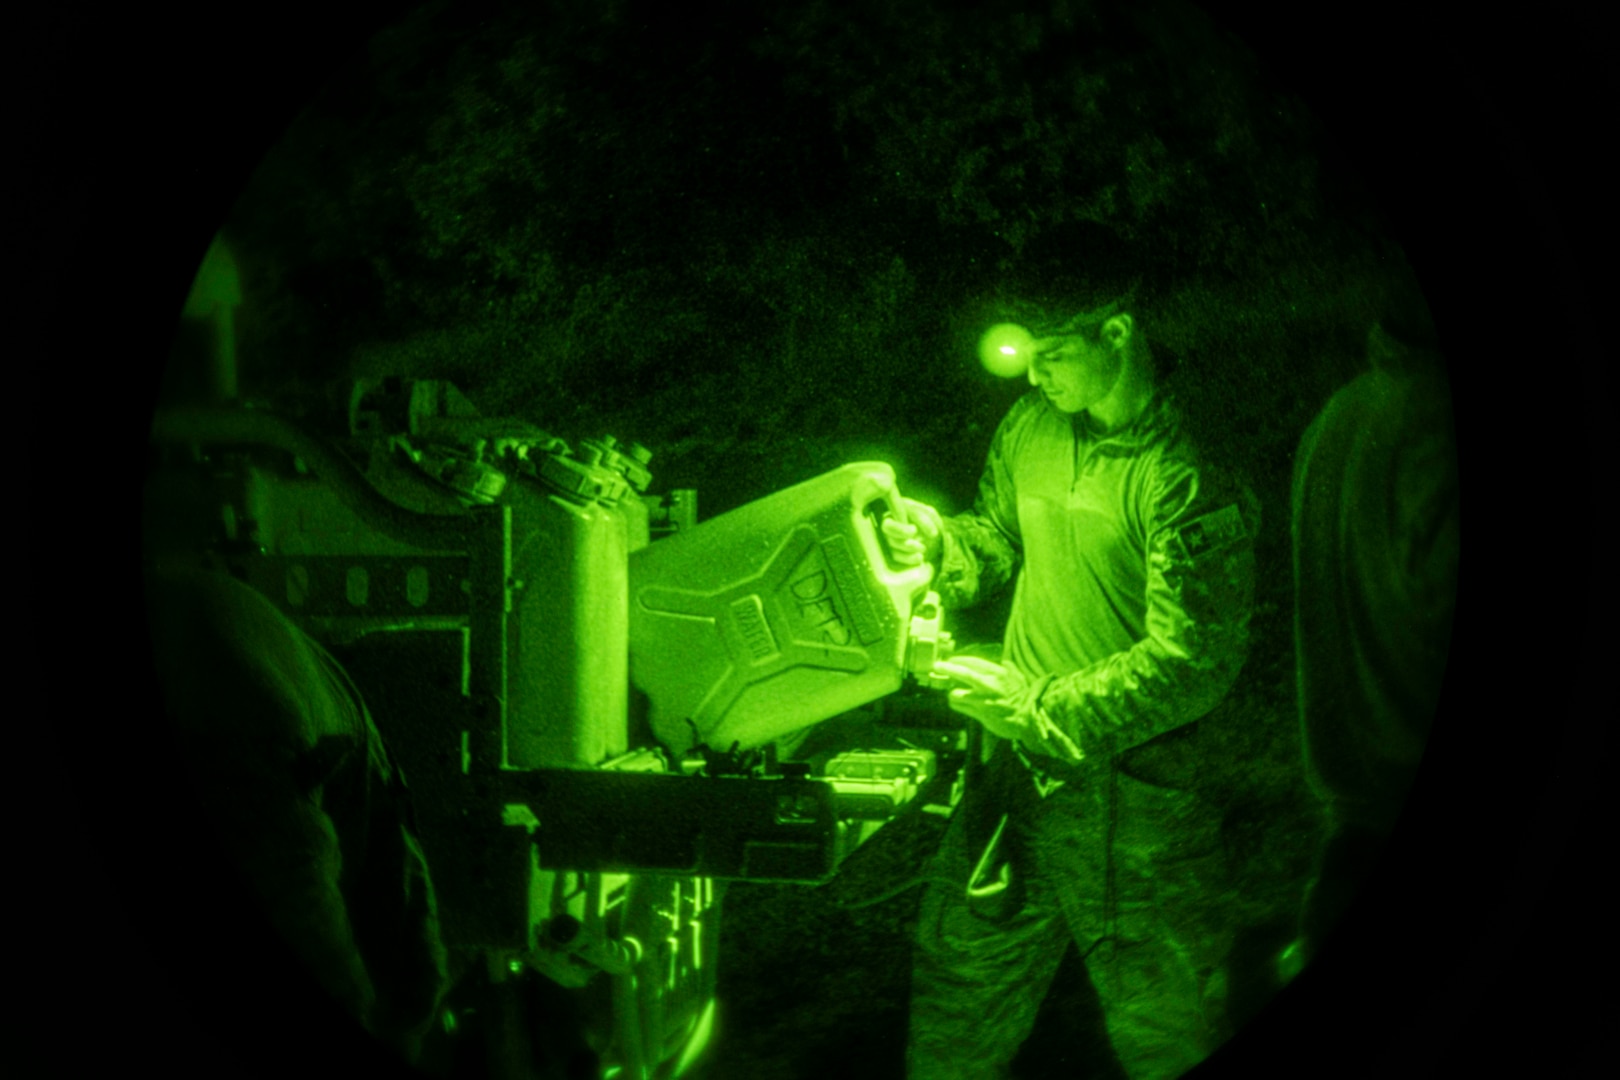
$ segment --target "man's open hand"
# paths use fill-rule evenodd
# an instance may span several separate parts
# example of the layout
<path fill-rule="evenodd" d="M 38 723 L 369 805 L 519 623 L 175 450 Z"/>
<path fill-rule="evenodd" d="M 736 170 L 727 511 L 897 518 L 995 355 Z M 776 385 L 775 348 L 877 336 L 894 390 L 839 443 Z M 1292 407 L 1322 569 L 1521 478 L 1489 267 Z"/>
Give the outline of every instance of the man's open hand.
<path fill-rule="evenodd" d="M 1040 699 L 1050 681 L 1044 678 L 1033 683 L 1016 669 L 976 657 L 964 656 L 935 663 L 933 672 L 961 684 L 950 691 L 949 702 L 951 709 L 978 721 L 993 734 L 1022 743 L 1027 748 L 1073 763 L 1083 761 L 1085 754 L 1076 740 L 1059 727 L 1040 705 Z"/>
<path fill-rule="evenodd" d="M 949 704 L 952 709 L 981 723 L 986 729 L 1003 738 L 1018 739 L 1028 728 L 1027 710 L 1022 708 L 1028 682 L 1014 669 L 977 657 L 964 656 L 935 663 L 934 672 L 961 684 L 949 692 Z"/>

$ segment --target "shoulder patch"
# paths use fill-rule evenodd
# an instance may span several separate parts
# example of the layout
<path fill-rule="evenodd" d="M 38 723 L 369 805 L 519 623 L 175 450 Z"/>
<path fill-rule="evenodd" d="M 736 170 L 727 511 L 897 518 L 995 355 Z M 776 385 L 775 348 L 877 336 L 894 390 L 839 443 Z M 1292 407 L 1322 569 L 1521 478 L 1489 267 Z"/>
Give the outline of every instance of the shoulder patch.
<path fill-rule="evenodd" d="M 1247 533 L 1238 505 L 1234 503 L 1221 509 L 1202 516 L 1186 524 L 1176 531 L 1177 540 L 1187 557 L 1196 558 L 1246 537 Z"/>

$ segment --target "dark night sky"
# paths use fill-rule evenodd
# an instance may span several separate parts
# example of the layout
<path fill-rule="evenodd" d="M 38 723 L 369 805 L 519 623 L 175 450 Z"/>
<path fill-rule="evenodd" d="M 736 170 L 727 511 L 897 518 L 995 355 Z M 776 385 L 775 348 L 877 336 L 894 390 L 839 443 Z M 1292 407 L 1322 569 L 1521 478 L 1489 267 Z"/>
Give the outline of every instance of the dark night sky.
<path fill-rule="evenodd" d="M 700 486 L 714 511 L 813 473 L 849 447 L 877 438 L 946 498 L 959 498 L 983 448 L 939 437 L 995 420 L 1006 401 L 952 349 L 953 320 L 995 288 L 994 273 L 961 271 L 961 253 L 998 267 L 1020 207 L 993 194 L 957 201 L 940 154 L 880 127 L 887 102 L 919 110 L 936 84 L 914 71 L 915 95 L 861 98 L 862 86 L 900 84 L 888 60 L 864 67 L 856 51 L 823 48 L 802 78 L 839 81 L 836 102 L 783 92 L 757 69 L 736 76 L 771 83 L 756 101 L 699 78 L 657 108 L 689 109 L 672 133 L 703 128 L 703 100 L 759 109 L 764 130 L 723 126 L 749 164 L 778 171 L 769 195 L 694 156 L 698 140 L 624 139 L 661 126 L 632 107 L 659 78 L 681 83 L 678 51 L 620 72 L 616 39 L 581 50 L 577 63 L 601 69 L 562 84 L 586 114 L 624 116 L 611 182 L 581 157 L 551 220 L 573 220 L 585 195 L 610 190 L 643 204 L 633 252 L 595 258 L 622 241 L 605 213 L 578 228 L 494 243 L 535 199 L 498 170 L 465 203 L 487 217 L 437 256 L 423 224 L 454 218 L 455 186 L 404 211 L 399 190 L 346 204 L 352 183 L 389 175 L 365 160 L 410 141 L 376 118 L 389 111 L 357 89 L 319 175 L 343 180 L 280 202 L 308 212 L 239 226 L 250 295 L 269 314 L 243 352 L 256 379 L 293 373 L 310 383 L 347 371 L 370 346 L 437 337 L 428 357 L 481 390 L 487 407 L 531 408 L 537 374 L 563 379 L 589 409 L 531 417 L 573 437 L 596 423 L 654 446 L 660 482 Z M 1335 9 L 1320 22 L 1278 22 L 1235 7 L 1222 18 L 1255 44 L 1277 84 L 1297 89 L 1340 146 L 1334 153 L 1307 124 L 1296 143 L 1260 126 L 1254 154 L 1359 171 L 1413 265 L 1454 359 L 1462 453 L 1473 505 L 1504 504 L 1502 528 L 1470 531 L 1471 566 L 1515 566 L 1522 493 L 1589 508 L 1574 415 L 1591 409 L 1590 437 L 1603 430 L 1597 388 L 1523 374 L 1594 356 L 1598 313 L 1580 281 L 1596 230 L 1595 37 L 1566 12 L 1510 28 L 1441 22 L 1425 5 L 1371 3 Z M 1596 759 L 1583 726 L 1556 723 L 1584 670 L 1579 587 L 1534 599 L 1543 634 L 1525 636 L 1522 595 L 1472 596 L 1464 587 L 1464 622 L 1429 789 L 1341 958 L 1258 1024 L 1244 1075 L 1333 1074 L 1329 1064 L 1269 1052 L 1304 1034 L 1329 1041 L 1350 1074 L 1412 1075 L 1444 1051 L 1457 1073 L 1521 1058 L 1540 1075 L 1556 1075 L 1600 1019 L 1579 993 L 1545 991 L 1575 977 L 1540 927 L 1596 925 L 1573 881 Z M 203 30 L 169 15 L 106 34 L 89 15 L 63 16 L 38 53 L 45 61 L 21 110 L 39 135 L 35 197 L 52 243 L 37 250 L 51 372 L 90 375 L 40 397 L 75 418 L 115 409 L 96 429 L 141 438 L 138 403 L 197 260 L 266 147 L 336 62 L 322 41 L 360 41 L 372 15 L 291 4 L 271 12 L 223 11 Z M 1210 301 L 1177 308 L 1183 364 L 1224 389 L 1234 453 L 1273 468 L 1351 354 L 1304 372 L 1305 391 L 1281 378 L 1303 343 L 1324 356 L 1350 339 L 1322 314 L 1276 328 L 1279 297 L 1312 292 L 1305 266 L 1345 266 L 1363 234 L 1359 186 L 1334 179 L 1312 196 L 1359 225 L 1350 235 L 1317 222 L 1298 243 L 1253 246 L 1235 271 L 1200 236 L 1247 221 L 1236 207 L 1165 200 L 1136 227 L 1186 253 L 1180 283 Z M 873 411 L 829 450 L 784 448 L 802 414 L 786 407 L 745 433 L 736 416 L 697 408 L 721 400 L 740 412 L 787 390 L 758 372 L 780 371 L 785 351 L 853 364 L 850 332 L 814 307 L 882 326 L 855 395 Z M 1527 476 L 1521 438 L 1495 439 L 1494 417 L 1528 397 L 1562 420 L 1557 468 Z M 648 201 L 674 183 L 744 184 L 748 200 L 669 213 Z M 550 366 L 504 360 L 471 313 L 503 297 L 508 339 L 564 357 Z M 1136 160 L 1173 162 L 1209 131 L 1188 120 L 1163 145 L 1086 158 L 1098 175 Z M 1529 296 L 1550 316 L 1517 369 L 1497 358 Z M 57 579 L 75 583 L 107 556 L 88 525 L 55 546 L 72 559 Z M 128 1046 L 164 1046 L 155 1013 L 130 1004 Z M 419 180 L 456 157 L 454 127 L 418 154 Z M 434 112 L 429 82 L 403 81 L 383 103 Z M 67 755 L 88 758 L 76 713 L 54 712 Z M 556 289 L 522 292 L 539 250 L 551 253 Z M 1221 175 L 1228 192 L 1296 173 L 1279 167 Z M 1075 227 L 1039 192 L 1035 237 Z M 115 969 L 103 992 L 148 997 L 153 987 Z M 890 183 L 876 169 L 908 154 L 920 179 Z M 448 36 L 399 53 L 445 64 Z M 97 469 L 107 469 L 105 440 L 74 440 Z M 845 142 L 828 117 L 843 103 L 854 117 Z M 1165 36 L 1165 50 L 1209 43 L 1194 33 Z M 1118 62 L 1123 31 L 1093 57 Z M 718 392 L 694 390 L 719 359 Z M 1492 707 L 1468 707 L 1473 686 L 1489 689 Z M 1024 145 L 1026 174 L 1039 178 L 1039 152 Z M 1131 86 L 1132 72 L 1108 68 L 1113 88 Z M 1265 283 L 1247 306 L 1231 290 Z M 805 161 L 842 164 L 813 177 Z M 573 315 L 577 339 L 554 329 Z M 70 620 L 55 641 L 81 636 Z"/>

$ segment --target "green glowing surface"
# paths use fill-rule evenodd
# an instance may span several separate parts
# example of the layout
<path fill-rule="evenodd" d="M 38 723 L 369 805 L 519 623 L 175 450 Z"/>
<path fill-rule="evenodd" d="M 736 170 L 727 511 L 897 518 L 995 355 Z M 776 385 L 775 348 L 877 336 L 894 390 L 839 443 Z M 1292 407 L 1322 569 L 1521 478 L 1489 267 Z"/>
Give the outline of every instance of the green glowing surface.
<path fill-rule="evenodd" d="M 673 1073 L 676 1078 L 684 1075 L 706 1048 L 713 1030 L 715 1007 L 715 1001 L 711 998 L 705 1005 L 698 1019 L 691 1037 Z"/>
<path fill-rule="evenodd" d="M 1005 317 L 1044 327 L 1043 304 L 1091 304 L 1092 292 L 1063 293 L 1063 282 L 1110 279 L 1114 234 L 1129 232 L 1128 261 L 1170 265 L 1162 308 L 1186 363 L 1164 363 L 1201 426 L 1199 445 L 1248 473 L 1284 522 L 1303 401 L 1324 401 L 1341 378 L 1315 344 L 1326 330 L 1353 340 L 1378 294 L 1408 285 L 1397 247 L 1365 247 L 1360 227 L 1327 211 L 1316 184 L 1315 121 L 1289 99 L 1249 82 L 1219 36 L 1166 10 L 1083 32 L 1070 16 L 957 19 L 948 6 L 914 5 L 904 17 L 793 3 L 802 16 L 688 55 L 625 20 L 552 34 L 544 7 L 498 4 L 486 32 L 423 25 L 383 46 L 411 78 L 354 79 L 352 110 L 313 109 L 279 146 L 229 223 L 243 278 L 220 240 L 199 270 L 187 314 L 223 322 L 240 308 L 243 357 L 278 358 L 243 372 L 254 392 L 296 394 L 347 373 L 333 350 L 304 347 L 364 328 L 354 349 L 378 375 L 426 364 L 479 372 L 490 415 L 517 415 L 576 434 L 619 431 L 680 458 L 679 476 L 725 512 L 854 461 L 894 460 L 904 494 L 952 513 L 970 504 L 996 414 L 1033 367 L 1031 334 Z M 732 1031 L 791 1031 L 795 1054 L 854 1041 L 851 1025 L 905 1023 L 872 1002 L 904 1002 L 904 961 L 852 949 L 837 962 L 854 994 L 820 995 L 814 977 L 773 962 L 821 909 L 742 890 L 733 950 L 691 923 L 692 970 L 727 971 L 742 988 L 806 979 L 806 1008 L 775 1009 L 783 994 L 727 998 Z M 1299 792 L 1297 750 L 1253 755 L 1248 738 L 1210 737 L 1208 772 L 1232 767 L 1253 790 L 1239 865 L 1245 926 L 1290 917 L 1315 812 Z M 817 553 L 763 603 L 719 610 L 737 625 L 738 670 L 790 638 L 828 649 L 859 627 L 834 572 Z M 1241 678 L 1225 708 L 1235 717 L 1270 719 L 1294 707 L 1290 578 L 1285 550 L 1259 583 L 1256 670 L 1279 674 Z M 1258 949 L 1232 979 L 1285 981 L 1305 954 Z M 1007 607 L 960 612 L 972 640 L 999 640 Z M 469 92 L 439 49 L 502 72 Z M 392 692 L 413 732 L 420 688 L 403 677 Z M 461 629 L 460 697 L 473 698 L 471 632 Z M 713 364 L 716 338 L 750 342 L 740 363 Z M 687 648 L 695 621 L 672 618 L 667 652 Z M 459 731 L 459 783 L 473 772 L 472 731 Z M 811 696 L 799 689 L 763 704 L 765 719 Z M 354 214 L 350 179 L 385 197 Z M 727 1075 L 769 1075 L 785 1068 L 777 1062 L 731 1066 Z M 207 326 L 196 327 L 201 363 L 215 358 Z M 986 118 L 1006 132 L 999 146 L 985 149 Z M 936 824 L 949 810 L 931 805 L 916 817 Z M 979 305 L 991 292 L 1031 302 Z M 974 346 L 991 385 L 962 356 Z M 624 93 L 597 93 L 604 71 Z M 1145 63 L 1169 50 L 1190 62 Z M 785 634 L 760 615 L 780 609 Z M 394 110 L 404 121 L 361 123 Z M 948 318 L 950 353 L 937 348 Z"/>

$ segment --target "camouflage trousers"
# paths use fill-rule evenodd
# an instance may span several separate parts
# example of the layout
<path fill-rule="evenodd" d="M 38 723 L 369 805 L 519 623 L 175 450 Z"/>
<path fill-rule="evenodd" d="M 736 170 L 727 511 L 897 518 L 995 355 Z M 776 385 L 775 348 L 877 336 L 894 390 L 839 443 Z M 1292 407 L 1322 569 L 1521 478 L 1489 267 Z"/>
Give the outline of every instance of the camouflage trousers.
<path fill-rule="evenodd" d="M 1009 1065 L 1029 1033 L 1067 946 L 1075 943 L 1099 997 L 1112 1050 L 1131 1079 L 1178 1077 L 1209 1055 L 1225 1037 L 1223 965 L 1232 937 L 1219 914 L 1227 877 L 1216 808 L 1192 792 L 1143 782 L 1109 765 L 1077 776 L 1043 798 L 1023 764 L 1002 745 L 955 815 L 934 861 L 933 875 L 964 884 L 948 888 L 937 880 L 923 894 L 914 959 L 906 1074 L 913 1080 L 1009 1076 Z M 968 879 L 992 885 L 970 896 Z M 992 892 L 1004 866 L 1008 868 L 1005 888 Z"/>

